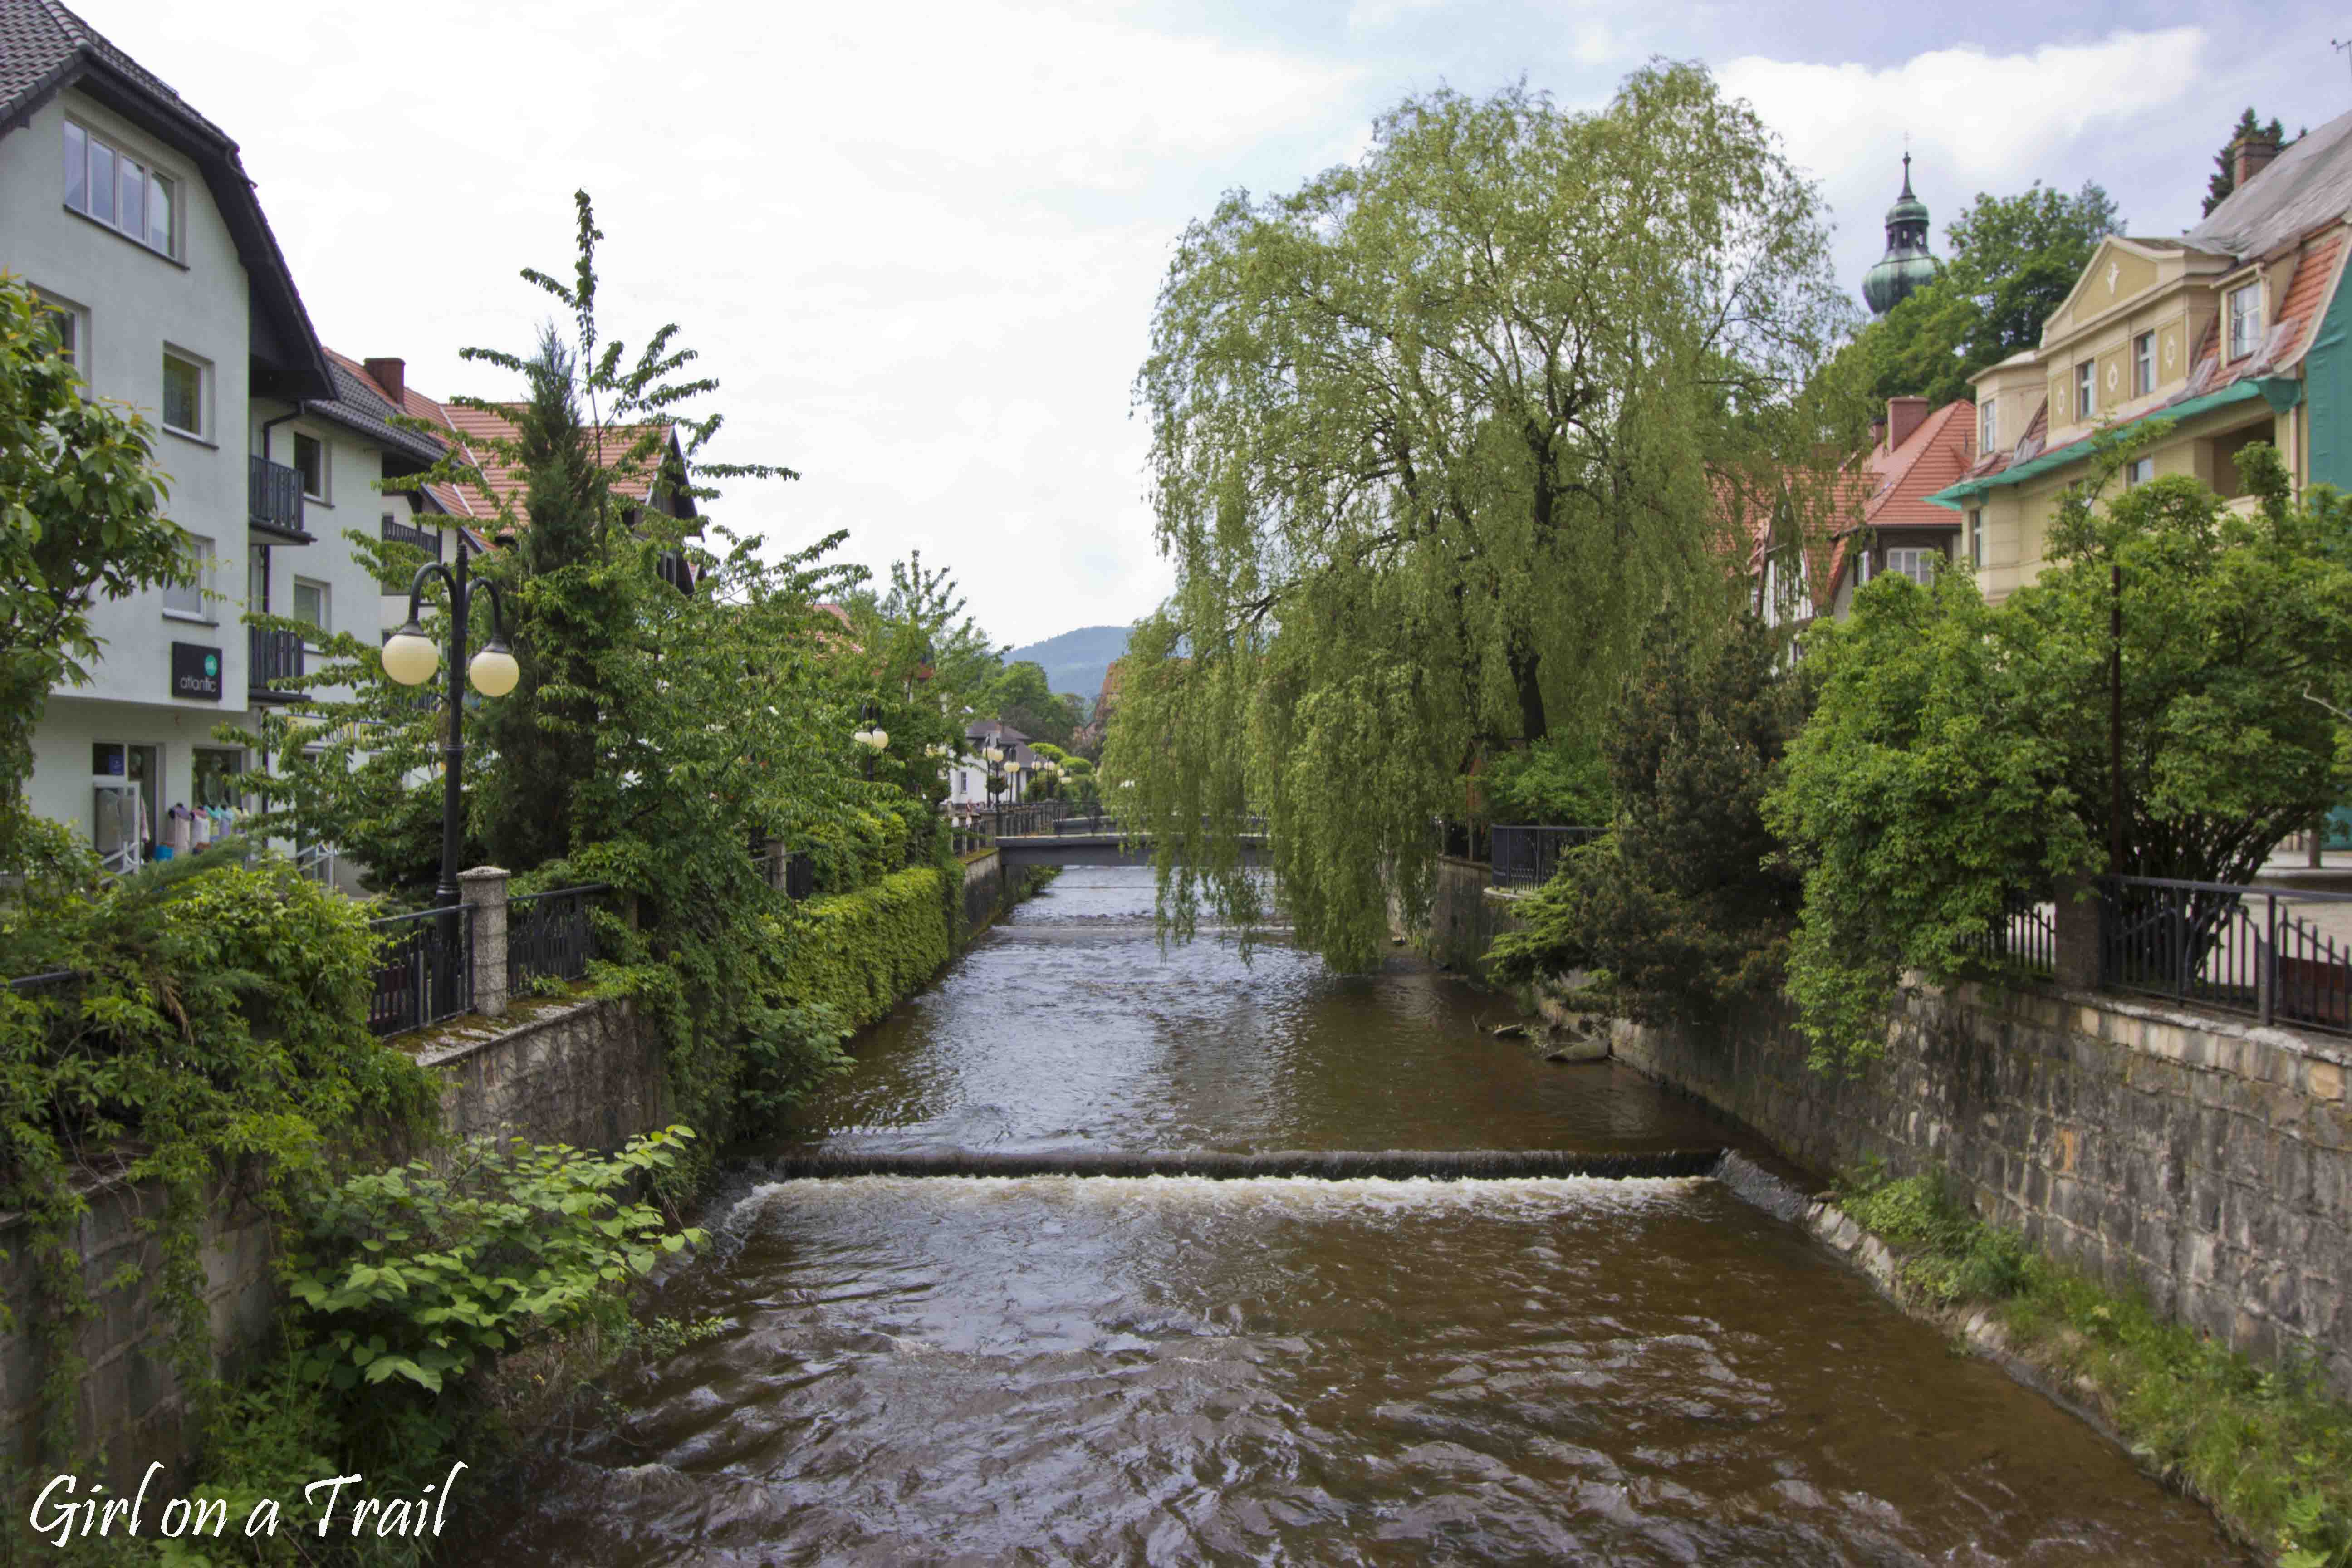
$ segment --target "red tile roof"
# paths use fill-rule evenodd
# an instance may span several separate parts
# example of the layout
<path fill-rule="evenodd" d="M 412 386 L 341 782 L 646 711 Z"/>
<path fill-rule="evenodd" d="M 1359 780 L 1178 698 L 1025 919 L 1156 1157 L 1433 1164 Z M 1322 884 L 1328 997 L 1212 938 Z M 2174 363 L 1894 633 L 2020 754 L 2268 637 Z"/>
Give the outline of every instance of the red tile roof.
<path fill-rule="evenodd" d="M 1895 527 L 1958 528 L 1958 514 L 1926 500 L 1927 496 L 1967 475 L 1975 460 L 1975 403 L 1954 400 L 1927 416 L 1898 447 L 1890 448 L 1884 441 L 1868 456 L 1867 467 L 1875 482 L 1856 525 L 1841 531 L 1825 581 L 1825 599 L 1832 599 L 1845 571 L 1851 541 L 1864 529 Z"/>

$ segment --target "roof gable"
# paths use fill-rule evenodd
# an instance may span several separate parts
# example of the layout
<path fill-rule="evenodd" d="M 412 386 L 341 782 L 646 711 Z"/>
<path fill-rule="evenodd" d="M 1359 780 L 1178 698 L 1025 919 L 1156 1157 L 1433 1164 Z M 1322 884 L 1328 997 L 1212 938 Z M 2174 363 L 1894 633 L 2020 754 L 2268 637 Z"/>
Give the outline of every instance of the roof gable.
<path fill-rule="evenodd" d="M 2045 321 L 2040 342 L 2047 348 L 2077 327 L 2100 319 L 2149 293 L 2178 274 L 2178 263 L 2185 254 L 2179 244 L 2137 240 L 2116 234 L 2103 237 L 2063 302 Z"/>

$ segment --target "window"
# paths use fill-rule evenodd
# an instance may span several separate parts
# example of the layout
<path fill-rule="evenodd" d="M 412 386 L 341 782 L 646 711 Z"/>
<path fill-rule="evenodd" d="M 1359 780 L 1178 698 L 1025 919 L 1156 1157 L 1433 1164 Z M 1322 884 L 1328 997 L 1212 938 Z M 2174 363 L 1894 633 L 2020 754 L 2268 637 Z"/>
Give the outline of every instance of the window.
<path fill-rule="evenodd" d="M 2137 396 L 2146 395 L 2153 390 L 2155 363 L 2154 335 L 2152 331 L 2140 334 L 2133 342 L 2133 395 Z"/>
<path fill-rule="evenodd" d="M 322 634 L 330 632 L 330 589 L 328 584 L 297 577 L 293 586 L 292 618 L 310 625 Z"/>
<path fill-rule="evenodd" d="M 180 237 L 178 224 L 178 182 L 148 167 L 143 162 L 118 149 L 79 125 L 68 121 L 64 132 L 64 197 L 66 205 L 169 257 L 177 257 Z"/>
<path fill-rule="evenodd" d="M 54 334 L 60 356 L 79 370 L 86 371 L 86 312 L 79 307 L 45 294 L 36 294 L 37 309 L 43 324 Z"/>
<path fill-rule="evenodd" d="M 1886 552 L 1886 570 L 1893 574 L 1904 576 L 1922 586 L 1927 585 L 1942 559 L 1940 552 L 1927 547 L 1889 548 Z"/>
<path fill-rule="evenodd" d="M 1855 584 L 1857 587 L 1864 585 L 1872 579 L 1872 558 L 1869 552 L 1865 550 L 1856 557 L 1855 573 Z"/>
<path fill-rule="evenodd" d="M 320 439 L 297 432 L 294 437 L 294 467 L 300 473 L 302 491 L 307 499 L 322 502 L 328 500 L 326 451 Z"/>
<path fill-rule="evenodd" d="M 1990 453 L 1998 447 L 1997 400 L 1989 398 L 1979 405 L 1979 449 L 1980 453 Z"/>
<path fill-rule="evenodd" d="M 2126 488 L 2133 488 L 2149 481 L 2155 477 L 2152 458 L 2143 457 L 2129 463 L 2125 471 Z"/>
<path fill-rule="evenodd" d="M 2093 362 L 2084 361 L 2076 366 L 2075 417 L 2079 420 L 2087 420 L 2095 414 L 2095 368 Z"/>
<path fill-rule="evenodd" d="M 2261 285 L 2257 281 L 2231 291 L 2228 297 L 2229 358 L 2233 361 L 2246 357 L 2257 349 L 2263 331 Z"/>
<path fill-rule="evenodd" d="M 1971 570 L 1981 572 L 1984 564 L 1984 548 L 1982 513 L 1981 509 L 1970 509 L 1966 515 Z"/>
<path fill-rule="evenodd" d="M 212 587 L 214 540 L 207 536 L 187 535 L 183 546 L 190 574 L 189 581 L 164 587 L 163 608 L 170 615 L 209 620 L 208 595 Z"/>
<path fill-rule="evenodd" d="M 167 428 L 201 439 L 207 435 L 206 409 L 207 369 L 202 363 L 167 350 L 163 355 L 163 422 Z"/>

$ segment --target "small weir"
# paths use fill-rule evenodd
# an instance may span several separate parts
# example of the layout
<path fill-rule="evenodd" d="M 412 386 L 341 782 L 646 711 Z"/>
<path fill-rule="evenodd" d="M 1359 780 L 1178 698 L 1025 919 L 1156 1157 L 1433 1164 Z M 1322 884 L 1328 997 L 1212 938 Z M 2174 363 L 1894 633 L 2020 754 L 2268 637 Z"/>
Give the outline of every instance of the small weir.
<path fill-rule="evenodd" d="M 1733 1126 L 1612 1063 L 1564 1068 L 1489 1035 L 1496 1003 L 1402 957 L 1378 976 L 1337 978 L 1280 946 L 1244 963 L 1231 942 L 1160 953 L 1148 923 L 1149 874 L 1097 870 L 1022 908 L 928 992 L 856 1043 L 857 1063 L 765 1147 L 740 1151 L 732 1182 L 704 1219 L 717 1243 L 667 1279 L 650 1310 L 707 1331 L 614 1382 L 603 1417 L 553 1434 L 500 1496 L 468 1520 L 481 1560 L 520 1564 L 1314 1563 L 2195 1564 L 2241 1562 L 2200 1508 L 2165 1492 L 2077 1420 L 1896 1311 L 1800 1229 L 1801 1186 Z"/>

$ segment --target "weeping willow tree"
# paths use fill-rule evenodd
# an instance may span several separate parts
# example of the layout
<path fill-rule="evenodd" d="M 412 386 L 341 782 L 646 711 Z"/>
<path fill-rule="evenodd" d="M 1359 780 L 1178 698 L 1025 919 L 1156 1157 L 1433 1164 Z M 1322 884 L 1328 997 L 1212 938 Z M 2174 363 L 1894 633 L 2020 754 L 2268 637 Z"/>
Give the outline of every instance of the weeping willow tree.
<path fill-rule="evenodd" d="M 1234 194 L 1185 232 L 1155 309 L 1153 349 L 1135 388 L 1150 423 L 1157 537 L 1179 571 L 1175 594 L 1131 640 L 1106 762 L 1107 800 L 1156 838 L 1162 928 L 1182 939 L 1203 911 L 1247 925 L 1262 917 L 1264 890 L 1242 868 L 1240 833 L 1263 816 L 1276 895 L 1302 940 L 1339 967 L 1364 968 L 1384 943 L 1391 905 L 1415 915 L 1426 905 L 1433 816 L 1455 808 L 1478 757 L 1596 721 L 1663 605 L 1721 621 L 1727 574 L 1747 565 L 1750 514 L 1784 534 L 1833 502 L 1841 456 L 1859 448 L 1860 420 L 1813 375 L 1853 313 L 1829 273 L 1825 212 L 1747 105 L 1722 98 L 1703 68 L 1661 63 L 1633 76 L 1603 110 L 1570 114 L 1521 87 L 1478 100 L 1446 90 L 1407 100 L 1380 121 L 1367 155 L 1272 200 Z"/>

